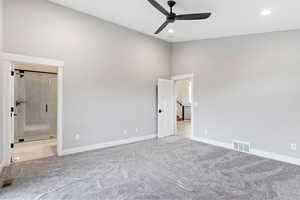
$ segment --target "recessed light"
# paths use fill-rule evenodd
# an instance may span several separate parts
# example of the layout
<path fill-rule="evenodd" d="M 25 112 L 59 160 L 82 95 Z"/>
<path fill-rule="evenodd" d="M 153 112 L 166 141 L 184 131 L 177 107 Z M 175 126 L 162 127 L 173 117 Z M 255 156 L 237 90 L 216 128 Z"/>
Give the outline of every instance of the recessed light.
<path fill-rule="evenodd" d="M 168 32 L 168 33 L 173 34 L 174 32 L 174 30 L 173 29 L 169 29 Z"/>
<path fill-rule="evenodd" d="M 272 14 L 272 10 L 270 9 L 266 9 L 261 11 L 261 16 L 267 16 Z"/>

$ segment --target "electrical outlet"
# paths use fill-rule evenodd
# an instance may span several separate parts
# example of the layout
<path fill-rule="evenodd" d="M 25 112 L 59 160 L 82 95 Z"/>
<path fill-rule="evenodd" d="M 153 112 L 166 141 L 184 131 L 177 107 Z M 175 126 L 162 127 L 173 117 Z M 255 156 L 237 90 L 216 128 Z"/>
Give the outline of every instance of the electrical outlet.
<path fill-rule="evenodd" d="M 297 149 L 297 144 L 291 144 L 291 150 L 296 151 Z"/>
<path fill-rule="evenodd" d="M 128 132 L 126 131 L 128 130 L 124 130 L 123 133 L 125 135 L 127 135 Z"/>
<path fill-rule="evenodd" d="M 139 131 L 138 127 L 137 129 L 136 127 L 136 133 L 140 132 Z"/>
<path fill-rule="evenodd" d="M 80 134 L 76 134 L 75 136 L 75 140 L 80 140 Z"/>

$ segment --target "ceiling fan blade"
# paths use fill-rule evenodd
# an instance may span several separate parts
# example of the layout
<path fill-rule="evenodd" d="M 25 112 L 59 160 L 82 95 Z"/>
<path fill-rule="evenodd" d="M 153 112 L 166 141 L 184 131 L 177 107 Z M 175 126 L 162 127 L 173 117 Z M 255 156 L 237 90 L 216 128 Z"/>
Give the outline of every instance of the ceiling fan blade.
<path fill-rule="evenodd" d="M 151 6 L 153 6 L 163 14 L 166 16 L 169 16 L 169 12 L 164 8 L 157 2 L 154 0 L 148 0 L 149 3 L 153 5 Z"/>
<path fill-rule="evenodd" d="M 211 13 L 196 13 L 194 14 L 190 14 L 178 15 L 174 18 L 177 20 L 201 20 L 209 18 L 211 15 Z"/>
<path fill-rule="evenodd" d="M 163 23 L 155 33 L 155 34 L 159 34 L 169 23 L 167 20 L 165 23 Z"/>

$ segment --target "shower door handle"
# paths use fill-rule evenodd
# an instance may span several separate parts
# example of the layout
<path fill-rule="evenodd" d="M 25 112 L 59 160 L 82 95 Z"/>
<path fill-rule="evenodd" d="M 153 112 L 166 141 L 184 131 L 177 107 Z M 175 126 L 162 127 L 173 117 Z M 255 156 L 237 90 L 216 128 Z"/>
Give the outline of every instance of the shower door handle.
<path fill-rule="evenodd" d="M 46 104 L 46 112 L 48 112 L 48 104 Z"/>

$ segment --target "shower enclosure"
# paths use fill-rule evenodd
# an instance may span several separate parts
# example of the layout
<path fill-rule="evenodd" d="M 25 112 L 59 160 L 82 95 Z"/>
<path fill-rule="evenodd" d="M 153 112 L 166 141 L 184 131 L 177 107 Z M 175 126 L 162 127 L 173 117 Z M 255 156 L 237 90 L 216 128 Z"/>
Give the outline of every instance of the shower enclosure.
<path fill-rule="evenodd" d="M 15 70 L 15 120 L 14 143 L 34 141 L 51 139 L 52 138 L 56 138 L 57 132 L 57 74 L 55 73 L 38 72 L 21 70 Z"/>

